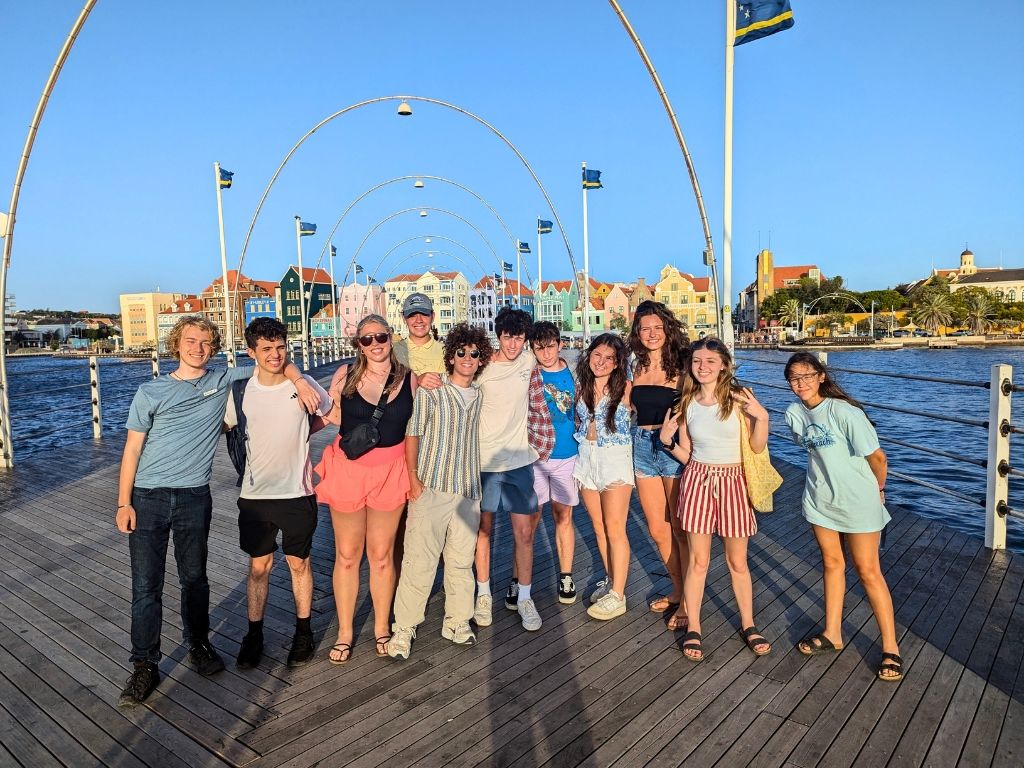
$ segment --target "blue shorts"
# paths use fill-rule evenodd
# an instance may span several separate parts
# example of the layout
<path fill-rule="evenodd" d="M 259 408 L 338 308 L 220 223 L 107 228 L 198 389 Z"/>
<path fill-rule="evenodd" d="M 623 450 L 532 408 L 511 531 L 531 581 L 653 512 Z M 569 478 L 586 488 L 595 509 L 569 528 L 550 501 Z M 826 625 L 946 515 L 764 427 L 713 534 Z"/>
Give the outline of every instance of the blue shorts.
<path fill-rule="evenodd" d="M 534 488 L 533 465 L 529 464 L 516 469 L 500 472 L 481 472 L 482 489 L 481 512 L 504 512 L 522 514 L 537 514 L 538 502 Z"/>
<path fill-rule="evenodd" d="M 633 446 L 633 466 L 636 477 L 641 478 L 662 477 L 679 478 L 683 471 L 683 465 L 661 446 L 659 429 L 648 430 L 635 426 L 632 428 Z"/>

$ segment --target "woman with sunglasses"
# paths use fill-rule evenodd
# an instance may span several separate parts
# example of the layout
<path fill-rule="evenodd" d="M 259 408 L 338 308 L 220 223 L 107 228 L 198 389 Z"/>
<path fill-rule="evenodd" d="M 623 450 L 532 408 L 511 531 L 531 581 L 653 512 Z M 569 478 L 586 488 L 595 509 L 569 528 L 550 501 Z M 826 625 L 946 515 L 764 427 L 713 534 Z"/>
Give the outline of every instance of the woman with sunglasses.
<path fill-rule="evenodd" d="M 329 504 L 335 537 L 335 559 L 333 585 L 339 624 L 337 640 L 328 657 L 332 664 L 347 663 L 352 651 L 354 614 L 362 558 L 365 551 L 369 564 L 369 588 L 374 610 L 374 632 L 377 656 L 386 656 L 391 606 L 395 590 L 394 543 L 410 487 L 404 446 L 407 423 L 412 415 L 417 382 L 414 374 L 398 362 L 392 343 L 392 330 L 385 319 L 372 313 L 357 324 L 355 364 L 337 369 L 328 391 L 341 406 L 340 436 L 327 446 L 315 471 L 321 478 L 316 490 L 319 503 Z M 383 412 L 376 424 L 380 439 L 374 448 L 350 460 L 342 448 L 342 435 L 361 424 L 369 424 L 386 390 L 387 394 Z"/>
<path fill-rule="evenodd" d="M 648 606 L 652 612 L 663 614 L 671 610 L 667 625 L 670 630 L 683 629 L 687 624 L 683 595 L 684 575 L 688 552 L 685 532 L 680 528 L 676 509 L 683 464 L 660 445 L 659 430 L 668 412 L 678 401 L 678 378 L 685 375 L 689 352 L 689 341 L 680 322 L 663 303 L 645 300 L 637 308 L 627 341 L 633 356 L 631 362 L 632 386 L 630 399 L 637 418 L 632 431 L 634 472 L 638 497 L 651 535 L 671 580 L 671 591 L 650 601 Z"/>
<path fill-rule="evenodd" d="M 752 580 L 747 561 L 748 539 L 757 531 L 757 523 L 748 496 L 742 467 L 741 440 L 746 431 L 749 446 L 756 454 L 764 451 L 768 443 L 769 413 L 757 400 L 750 389 L 741 389 L 734 382 L 732 358 L 726 346 L 716 339 L 703 339 L 691 344 L 691 361 L 688 375 L 683 377 L 681 407 L 678 419 L 667 416 L 660 433 L 663 444 L 682 462 L 687 463 L 678 506 L 681 526 L 687 532 L 689 555 L 683 590 L 690 628 L 683 638 L 682 650 L 688 661 L 699 662 L 704 659 L 701 630 L 701 611 L 711 552 L 712 536 L 716 533 L 723 539 L 726 561 L 740 618 L 740 636 L 754 655 L 761 656 L 770 652 L 772 647 L 754 624 Z"/>
<path fill-rule="evenodd" d="M 811 524 L 822 554 L 825 609 L 825 628 L 797 644 L 798 651 L 809 656 L 836 652 L 842 649 L 842 611 L 846 588 L 843 543 L 844 539 L 878 624 L 883 654 L 877 677 L 888 682 L 902 679 L 902 661 L 897 643 L 893 604 L 879 561 L 880 532 L 891 519 L 884 505 L 887 459 L 874 428 L 860 404 L 848 395 L 834 380 L 824 365 L 814 355 L 803 352 L 792 355 L 784 368 L 785 378 L 800 402 L 791 404 L 785 414 L 795 442 L 808 451 L 808 470 L 802 502 L 804 517 Z"/>

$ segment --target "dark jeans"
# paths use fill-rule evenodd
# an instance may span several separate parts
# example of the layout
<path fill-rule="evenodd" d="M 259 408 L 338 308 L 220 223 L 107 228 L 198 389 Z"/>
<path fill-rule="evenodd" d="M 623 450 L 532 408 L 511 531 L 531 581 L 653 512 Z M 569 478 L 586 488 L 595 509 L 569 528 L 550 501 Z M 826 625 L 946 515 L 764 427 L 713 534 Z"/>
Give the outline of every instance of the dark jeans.
<path fill-rule="evenodd" d="M 209 586 L 206 569 L 212 502 L 209 485 L 191 488 L 134 488 L 132 501 L 136 514 L 136 528 L 129 536 L 132 578 L 131 661 L 147 660 L 157 663 L 160 658 L 160 639 L 162 623 L 162 596 L 169 534 L 173 534 L 178 574 L 181 587 L 181 611 L 184 643 L 189 645 L 207 640 L 209 632 Z"/>

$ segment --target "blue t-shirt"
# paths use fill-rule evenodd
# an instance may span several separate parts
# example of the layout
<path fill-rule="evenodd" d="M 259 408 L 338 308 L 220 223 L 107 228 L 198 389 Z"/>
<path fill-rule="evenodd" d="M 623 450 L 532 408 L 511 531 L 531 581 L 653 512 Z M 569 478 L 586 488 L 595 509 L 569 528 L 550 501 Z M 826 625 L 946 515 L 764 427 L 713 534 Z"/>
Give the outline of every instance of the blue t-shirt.
<path fill-rule="evenodd" d="M 555 435 L 555 445 L 549 458 L 561 460 L 576 457 L 578 450 L 578 445 L 574 437 L 575 428 L 573 410 L 573 405 L 575 398 L 575 383 L 570 369 L 567 365 L 562 371 L 553 372 L 541 371 L 545 401 L 550 413 Z"/>
<path fill-rule="evenodd" d="M 182 381 L 165 374 L 142 384 L 133 399 L 126 424 L 127 429 L 146 434 L 134 484 L 138 488 L 187 488 L 208 485 L 212 472 L 212 464 L 230 390 L 230 382 L 253 376 L 255 366 L 247 366 L 206 371 L 201 378 Z"/>

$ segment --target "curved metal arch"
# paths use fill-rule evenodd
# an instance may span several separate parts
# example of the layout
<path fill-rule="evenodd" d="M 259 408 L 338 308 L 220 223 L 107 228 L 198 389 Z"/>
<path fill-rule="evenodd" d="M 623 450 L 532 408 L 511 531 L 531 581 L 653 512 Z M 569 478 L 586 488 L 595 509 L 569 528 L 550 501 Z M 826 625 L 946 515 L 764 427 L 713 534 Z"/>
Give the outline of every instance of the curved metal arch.
<path fill-rule="evenodd" d="M 477 264 L 485 275 L 486 273 L 482 263 L 473 251 L 458 241 L 443 235 L 419 235 L 407 239 L 393 246 L 379 259 L 370 275 L 375 275 L 383 265 L 384 261 L 396 250 L 404 245 L 417 239 L 434 238 L 441 239 L 451 243 L 463 249 Z"/>
<path fill-rule="evenodd" d="M 422 250 L 403 257 L 391 267 L 396 269 L 403 264 L 418 256 L 425 254 L 439 254 L 444 255 L 458 262 L 467 268 L 467 276 L 471 267 L 468 262 L 460 257 L 445 251 L 436 251 Z M 365 310 L 366 299 L 365 295 L 360 312 Z M 486 271 L 481 270 L 481 279 L 487 276 Z M 482 268 L 478 261 L 477 266 Z"/>

